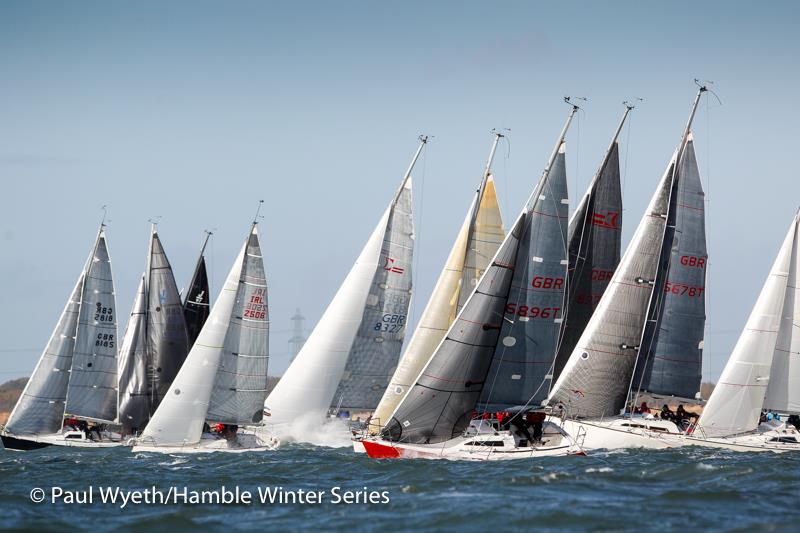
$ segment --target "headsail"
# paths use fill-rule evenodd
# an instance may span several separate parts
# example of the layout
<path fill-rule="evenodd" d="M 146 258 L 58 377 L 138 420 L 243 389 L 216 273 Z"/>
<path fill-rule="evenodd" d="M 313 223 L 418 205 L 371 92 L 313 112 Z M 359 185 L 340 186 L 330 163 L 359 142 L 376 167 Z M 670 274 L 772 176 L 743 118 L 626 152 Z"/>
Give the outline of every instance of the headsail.
<path fill-rule="evenodd" d="M 400 343 L 395 341 L 404 334 L 409 293 L 403 297 L 405 307 L 386 301 L 376 290 L 385 288 L 375 285 L 376 273 L 388 268 L 387 273 L 400 278 L 408 274 L 407 269 L 410 265 L 410 256 L 405 256 L 409 264 L 397 264 L 397 258 L 389 256 L 384 249 L 388 226 L 396 208 L 402 209 L 403 230 L 410 236 L 410 206 L 404 198 L 410 202 L 411 172 L 415 163 L 427 141 L 424 136 L 395 196 L 381 218 L 352 268 L 301 350 L 266 400 L 265 405 L 271 415 L 270 421 L 278 428 L 306 416 L 313 424 L 323 418 L 332 404 L 336 405 L 335 395 L 349 359 L 354 352 L 371 348 L 356 346 L 356 341 L 368 305 L 374 308 L 382 301 L 393 307 L 385 309 L 378 320 L 365 324 L 374 328 L 378 323 L 383 330 L 383 313 L 389 314 L 388 327 L 395 327 L 395 332 L 373 330 L 366 343 L 373 348 L 378 347 L 386 334 L 390 334 L 395 353 L 378 352 L 384 357 L 393 359 L 390 369 L 396 365 L 399 358 Z M 384 389 L 391 373 L 384 374 Z M 381 389 L 375 397 L 376 403 L 381 393 Z M 398 315 L 393 324 L 391 315 Z"/>
<path fill-rule="evenodd" d="M 79 277 L 44 351 L 31 377 L 28 381 L 6 424 L 6 431 L 16 434 L 51 434 L 59 431 L 62 426 L 77 326 L 83 284 L 85 273 L 85 269 Z"/>
<path fill-rule="evenodd" d="M 596 309 L 567 362 L 548 399 L 549 405 L 564 404 L 570 416 L 596 417 L 617 415 L 624 405 L 632 386 L 637 388 L 641 380 L 633 377 L 637 365 L 643 371 L 657 331 L 670 317 L 662 314 L 664 289 L 669 286 L 667 278 L 677 220 L 685 207 L 680 205 L 678 198 L 681 165 L 685 160 L 686 146 L 690 139 L 690 128 L 701 95 L 706 89 L 702 86 L 696 96 L 679 146 L 672 158 L 640 223 L 633 238 Z"/>
<path fill-rule="evenodd" d="M 609 147 L 586 193 L 582 198 L 569 224 L 569 256 L 568 297 L 562 332 L 562 340 L 553 370 L 553 383 L 559 376 L 598 304 L 620 262 L 621 244 L 622 210 L 618 138 L 627 116 L 634 107 L 626 104 L 626 108 Z"/>
<path fill-rule="evenodd" d="M 185 295 L 183 303 L 183 312 L 186 324 L 188 337 L 188 346 L 191 347 L 194 343 L 208 316 L 210 311 L 210 291 L 205 258 L 204 254 L 211 232 L 207 232 L 189 287 Z"/>
<path fill-rule="evenodd" d="M 82 418 L 110 422 L 117 418 L 117 356 L 118 350 L 115 299 L 110 260 L 104 232 L 101 228 L 85 274 L 67 395 L 65 413 Z"/>
<path fill-rule="evenodd" d="M 143 429 L 149 419 L 150 413 L 150 399 L 148 394 L 147 359 L 147 344 L 146 340 L 147 322 L 147 298 L 145 286 L 146 279 L 144 275 L 140 280 L 133 306 L 122 343 L 118 362 L 119 420 L 123 427 L 123 434 L 133 434 Z"/>
<path fill-rule="evenodd" d="M 707 437 L 723 437 L 751 431 L 757 428 L 762 407 L 771 387 L 771 370 L 777 347 L 784 349 L 782 330 L 787 323 L 783 318 L 788 304 L 793 308 L 796 285 L 791 286 L 790 281 L 798 277 L 791 269 L 797 269 L 798 237 L 798 217 L 795 216 L 760 294 L 717 384 L 698 422 L 697 434 Z M 779 336 L 782 342 L 778 346 Z"/>
<path fill-rule="evenodd" d="M 213 398 L 224 388 L 238 388 L 246 385 L 264 390 L 266 380 L 267 318 L 266 301 L 264 271 L 255 223 L 227 277 L 221 292 L 205 325 L 166 395 L 139 439 L 142 444 L 153 443 L 157 446 L 179 446 L 199 443 L 210 405 L 224 408 L 231 407 L 248 418 L 252 417 L 253 399 L 249 391 L 238 391 L 246 394 Z M 247 365 L 247 378 L 243 381 L 230 380 L 230 375 L 217 380 L 224 359 L 227 365 L 235 364 L 236 356 L 252 356 L 263 370 Z M 242 350 L 234 355 L 233 350 Z M 248 322 L 243 321 L 247 313 Z"/>
<path fill-rule="evenodd" d="M 417 327 L 371 419 L 371 431 L 376 432 L 385 424 L 442 339 L 466 300 L 472 292 L 495 254 L 504 237 L 502 220 L 490 167 L 501 134 L 496 134 L 483 178 L 424 311 Z"/>

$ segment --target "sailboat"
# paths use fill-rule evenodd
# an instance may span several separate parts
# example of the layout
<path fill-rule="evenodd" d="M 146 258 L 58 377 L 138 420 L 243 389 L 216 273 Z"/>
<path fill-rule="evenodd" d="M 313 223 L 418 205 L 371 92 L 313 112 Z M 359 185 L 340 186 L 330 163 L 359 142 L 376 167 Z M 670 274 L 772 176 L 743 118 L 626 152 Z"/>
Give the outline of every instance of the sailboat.
<path fill-rule="evenodd" d="M 705 314 L 704 292 L 707 257 L 704 222 L 704 196 L 694 151 L 691 126 L 700 98 L 707 88 L 699 87 L 681 140 L 620 264 L 548 397 L 548 405 L 562 418 L 565 429 L 580 440 L 585 449 L 629 447 L 667 448 L 675 444 L 665 436 L 680 434 L 680 429 L 673 421 L 656 418 L 649 413 L 624 415 L 625 405 L 636 404 L 641 394 L 647 393 L 656 397 L 690 401 L 699 394 Z"/>
<path fill-rule="evenodd" d="M 189 286 L 183 301 L 183 313 L 186 324 L 188 339 L 188 346 L 192 347 L 210 312 L 210 291 L 206 265 L 204 253 L 212 232 L 207 231 Z"/>
<path fill-rule="evenodd" d="M 692 433 L 685 437 L 685 443 L 727 449 L 737 451 L 779 451 L 800 450 L 800 432 L 792 425 L 776 419 L 759 424 L 762 410 L 796 415 L 800 414 L 800 363 L 796 360 L 800 349 L 800 336 L 797 332 L 797 321 L 800 316 L 800 271 L 800 213 L 794 217 L 772 268 L 731 356 Z"/>
<path fill-rule="evenodd" d="M 277 441 L 264 441 L 255 434 L 255 427 L 261 424 L 267 382 L 269 320 L 266 275 L 255 220 L 248 235 L 228 275 L 209 317 L 175 378 L 142 434 L 134 443 L 133 452 L 186 453 L 263 451 L 277 446 Z M 207 423 L 216 423 L 217 431 L 213 433 Z"/>
<path fill-rule="evenodd" d="M 488 266 L 505 236 L 491 168 L 498 143 L 504 136 L 496 132 L 480 184 L 430 298 L 404 354 L 368 425 L 368 434 L 377 435 L 382 427 L 381 421 L 387 421 L 438 345 Z M 354 449 L 359 452 L 364 451 L 359 435 L 354 440 Z"/>
<path fill-rule="evenodd" d="M 427 141 L 427 137 L 422 136 L 417 150 L 393 198 L 346 278 L 304 345 L 265 402 L 265 408 L 270 416 L 268 425 L 272 434 L 284 438 L 316 440 L 318 433 L 330 410 L 339 411 L 351 410 L 372 411 L 378 404 L 398 363 L 405 332 L 412 290 L 411 270 L 413 246 L 412 191 L 411 173 Z"/>
<path fill-rule="evenodd" d="M 364 439 L 363 444 L 369 456 L 375 458 L 436 458 L 499 460 L 582 453 L 571 437 L 556 424 L 545 420 L 534 404 L 546 381 L 545 370 L 550 368 L 558 349 L 568 270 L 567 242 L 568 204 L 565 162 L 565 136 L 578 107 L 573 105 L 541 179 L 481 278 L 437 347 L 378 436 Z M 482 418 L 478 412 L 501 411 L 508 414 L 507 420 Z"/>
<path fill-rule="evenodd" d="M 102 425 L 114 423 L 117 416 L 117 385 L 116 381 L 117 333 L 114 287 L 104 225 L 102 223 L 91 252 L 43 353 L 0 435 L 5 448 L 13 450 L 31 450 L 49 446 L 104 447 L 121 445 L 120 435 L 103 430 Z"/>
<path fill-rule="evenodd" d="M 183 307 L 172 269 L 163 247 L 154 222 L 151 227 L 151 235 L 146 267 L 138 285 L 136 296 L 121 347 L 119 361 L 119 420 L 124 435 L 134 435 L 141 432 L 167 392 L 188 352 L 189 345 Z"/>

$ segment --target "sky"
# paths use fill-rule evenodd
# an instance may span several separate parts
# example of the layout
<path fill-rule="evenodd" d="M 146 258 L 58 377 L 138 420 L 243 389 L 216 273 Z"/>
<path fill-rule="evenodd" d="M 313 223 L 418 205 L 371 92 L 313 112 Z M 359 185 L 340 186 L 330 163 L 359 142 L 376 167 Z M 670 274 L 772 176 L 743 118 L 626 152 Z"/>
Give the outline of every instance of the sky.
<path fill-rule="evenodd" d="M 207 252 L 215 295 L 245 237 L 260 200 L 264 200 L 260 230 L 268 275 L 271 322 L 271 374 L 280 375 L 289 364 L 290 316 L 300 307 L 309 333 L 335 293 L 392 196 L 423 133 L 433 136 L 414 172 L 415 218 L 417 231 L 412 325 L 422 310 L 481 177 L 494 128 L 510 128 L 493 167 L 506 222 L 516 216 L 538 180 L 568 112 L 562 96 L 587 97 L 567 139 L 567 166 L 573 209 L 600 161 L 627 100 L 639 102 L 620 140 L 624 195 L 623 246 L 628 242 L 682 133 L 696 88 L 693 78 L 713 81 L 715 96 L 704 96 L 694 125 L 695 145 L 707 196 L 709 267 L 704 379 L 716 381 L 747 317 L 800 201 L 798 112 L 790 98 L 800 92 L 798 27 L 800 8 L 796 3 L 679 2 L 309 2 L 111 1 L 59 2 L 8 0 L 0 3 L 0 239 L 0 381 L 30 374 L 78 277 L 106 206 L 121 336 L 146 259 L 150 219 L 159 218 L 159 232 L 181 288 L 188 283 L 206 228 L 215 231 Z"/>

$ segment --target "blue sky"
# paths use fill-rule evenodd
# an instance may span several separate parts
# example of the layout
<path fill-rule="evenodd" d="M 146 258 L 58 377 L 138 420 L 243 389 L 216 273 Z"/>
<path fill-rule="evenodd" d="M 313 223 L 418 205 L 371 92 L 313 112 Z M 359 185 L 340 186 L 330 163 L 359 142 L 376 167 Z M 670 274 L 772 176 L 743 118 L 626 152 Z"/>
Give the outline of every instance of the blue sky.
<path fill-rule="evenodd" d="M 798 91 L 798 8 L 794 3 L 676 2 L 182 2 L 0 2 L 0 292 L 0 380 L 29 374 L 49 336 L 92 243 L 104 203 L 109 206 L 108 240 L 113 261 L 121 335 L 145 260 L 149 218 L 161 215 L 160 234 L 181 286 L 187 283 L 206 228 L 217 228 L 209 250 L 215 294 L 243 240 L 259 199 L 265 199 L 261 229 L 270 285 L 272 373 L 282 373 L 289 361 L 290 317 L 299 306 L 312 327 L 335 292 L 394 191 L 422 132 L 435 136 L 414 175 L 418 241 L 414 314 L 421 312 L 480 177 L 494 127 L 510 128 L 510 146 L 503 146 L 494 167 L 506 220 L 515 216 L 538 179 L 567 112 L 560 98 L 567 94 L 589 98 L 568 138 L 568 170 L 572 201 L 582 193 L 603 153 L 626 99 L 643 98 L 622 138 L 624 181 L 624 238 L 627 243 L 675 146 L 695 92 L 694 77 L 712 80 L 723 105 L 706 98 L 695 122 L 696 147 L 708 199 L 710 270 L 705 376 L 716 379 L 758 293 L 800 199 L 797 171 L 798 113 L 791 99 Z"/>

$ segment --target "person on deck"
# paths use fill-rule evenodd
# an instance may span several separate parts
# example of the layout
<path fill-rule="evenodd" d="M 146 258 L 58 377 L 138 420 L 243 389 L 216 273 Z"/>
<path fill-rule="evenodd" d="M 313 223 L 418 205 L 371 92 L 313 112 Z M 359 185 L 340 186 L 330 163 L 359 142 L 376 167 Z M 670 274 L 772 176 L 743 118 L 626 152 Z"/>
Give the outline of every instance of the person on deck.
<path fill-rule="evenodd" d="M 661 411 L 660 412 L 660 418 L 664 420 L 667 420 L 674 421 L 675 417 L 674 413 L 671 410 L 667 404 L 664 404 Z"/>

